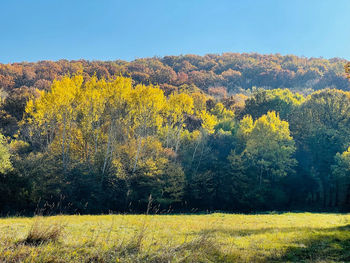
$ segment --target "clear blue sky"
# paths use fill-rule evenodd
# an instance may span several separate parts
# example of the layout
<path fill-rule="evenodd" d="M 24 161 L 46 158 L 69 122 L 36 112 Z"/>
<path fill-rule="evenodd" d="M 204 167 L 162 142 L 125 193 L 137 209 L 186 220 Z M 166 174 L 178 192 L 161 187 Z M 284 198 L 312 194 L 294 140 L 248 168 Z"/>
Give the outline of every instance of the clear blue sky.
<path fill-rule="evenodd" d="M 248 52 L 294 54 L 310 57 L 339 57 L 350 59 L 350 0 L 141 0 L 3 0 L 0 5 L 0 63 L 28 61 L 69 59 L 110 60 L 122 59 L 127 60 L 143 57 L 186 54 L 198 54 L 232 52 Z"/>

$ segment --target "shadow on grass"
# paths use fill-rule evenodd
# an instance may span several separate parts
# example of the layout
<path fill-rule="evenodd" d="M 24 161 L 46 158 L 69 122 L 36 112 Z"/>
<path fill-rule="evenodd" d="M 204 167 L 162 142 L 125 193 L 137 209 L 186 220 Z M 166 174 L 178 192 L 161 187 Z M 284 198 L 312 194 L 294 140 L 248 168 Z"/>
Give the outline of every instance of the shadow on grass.
<path fill-rule="evenodd" d="M 224 228 L 208 229 L 203 230 L 197 234 L 223 234 L 235 237 L 254 235 L 273 233 L 281 232 L 279 233 L 301 232 L 306 235 L 304 237 L 286 246 L 289 246 L 283 254 L 279 256 L 274 256 L 270 258 L 265 258 L 266 262 L 350 262 L 350 225 L 340 226 L 341 227 L 323 228 L 302 227 L 272 228 L 274 227 L 259 229 L 245 229 L 237 230 Z"/>
<path fill-rule="evenodd" d="M 222 252 L 214 240 L 213 241 L 209 235 L 201 235 L 188 242 L 184 242 L 183 244 L 171 247 L 165 247 L 155 250 L 144 249 L 141 243 L 137 249 L 134 249 L 134 240 L 132 239 L 124 244 L 111 247 L 111 248 L 103 253 L 90 256 L 85 262 L 99 262 L 103 263 L 112 262 L 129 262 L 166 263 L 170 262 L 189 263 L 207 263 L 211 262 L 220 263 L 225 263 L 227 262 L 232 263 L 237 262 L 235 258 Z"/>
<path fill-rule="evenodd" d="M 228 228 L 210 228 L 194 234 L 199 236 L 196 236 L 192 239 L 181 244 L 167 247 L 163 246 L 154 250 L 147 247 L 144 243 L 146 232 L 141 228 L 133 237 L 113 246 L 105 251 L 103 250 L 93 249 L 97 243 L 93 242 L 86 247 L 79 247 L 82 253 L 80 262 L 99 262 L 103 263 L 112 262 L 146 262 L 156 263 L 177 262 L 194 262 L 198 263 L 203 262 L 231 263 L 236 262 L 343 262 L 350 262 L 350 225 L 340 226 L 341 227 L 323 228 L 299 227 L 274 228 L 272 227 L 260 229 L 248 229 L 236 230 Z M 273 233 L 278 232 L 282 233 L 298 232 L 302 234 L 302 238 L 283 244 L 287 247 L 284 252 L 274 256 L 269 257 L 263 253 L 259 254 L 259 251 L 249 259 L 245 253 L 249 253 L 250 249 L 233 251 L 224 249 L 221 245 L 215 238 L 215 234 L 225 234 L 234 237 Z M 60 262 L 60 253 L 51 255 L 50 260 L 42 262 Z M 60 247 L 61 252 L 63 248 L 67 251 L 78 251 L 77 247 L 72 248 Z M 17 254 L 24 261 L 26 254 Z M 23 262 L 21 261 L 1 261 L 1 254 L 0 256 L 0 262 Z M 24 250 L 25 253 L 31 253 L 30 250 Z"/>
<path fill-rule="evenodd" d="M 278 258 L 271 258 L 271 262 L 273 260 L 279 262 L 350 262 L 350 227 L 348 224 L 347 226 L 335 228 L 323 229 L 309 235 L 304 239 L 298 241 L 298 243 L 288 248 L 282 257 Z"/>
<path fill-rule="evenodd" d="M 344 231 L 349 231 L 350 234 L 350 224 L 348 225 L 332 228 L 323 228 L 301 227 L 273 227 L 254 229 L 234 229 L 222 227 L 216 228 L 211 228 L 202 230 L 196 234 L 220 234 L 229 235 L 233 237 L 256 235 L 260 234 L 273 233 L 284 232 L 282 233 L 299 232 L 301 231 L 306 232 L 308 231 L 313 232 L 321 232 Z"/>
<path fill-rule="evenodd" d="M 268 227 L 270 228 L 249 229 L 233 229 L 227 228 L 221 227 L 223 228 L 218 227 L 220 228 L 211 228 L 202 230 L 197 234 L 221 234 L 228 235 L 233 237 L 246 236 L 262 234 L 270 233 L 283 232 L 287 233 L 288 232 L 303 231 L 312 230 L 312 228 L 306 227 L 302 227 L 298 228 L 294 227 L 282 228 L 276 228 Z"/>

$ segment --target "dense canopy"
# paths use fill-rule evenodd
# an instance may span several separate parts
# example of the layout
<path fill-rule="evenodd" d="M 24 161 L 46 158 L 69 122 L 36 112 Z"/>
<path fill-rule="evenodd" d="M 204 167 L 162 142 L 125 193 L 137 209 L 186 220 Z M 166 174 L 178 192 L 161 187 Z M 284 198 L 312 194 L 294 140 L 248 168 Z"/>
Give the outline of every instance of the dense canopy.
<path fill-rule="evenodd" d="M 113 211 L 145 211 L 149 200 L 161 211 L 219 210 L 249 212 L 265 210 L 350 210 L 350 168 L 349 157 L 350 135 L 350 86 L 345 74 L 350 73 L 345 60 L 310 59 L 291 56 L 228 53 L 230 54 L 198 56 L 191 55 L 109 62 L 68 61 L 28 63 L 17 63 L 0 67 L 0 213 L 15 212 L 31 213 L 39 208 L 45 212 L 94 213 Z"/>

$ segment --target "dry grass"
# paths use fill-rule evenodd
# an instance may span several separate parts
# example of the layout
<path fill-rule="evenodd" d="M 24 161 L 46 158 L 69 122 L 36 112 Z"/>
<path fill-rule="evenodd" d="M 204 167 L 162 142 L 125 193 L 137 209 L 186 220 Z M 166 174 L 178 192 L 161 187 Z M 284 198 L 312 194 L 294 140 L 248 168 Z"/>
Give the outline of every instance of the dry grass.
<path fill-rule="evenodd" d="M 36 219 L 30 229 L 27 235 L 23 241 L 21 241 L 25 244 L 30 245 L 39 245 L 50 242 L 57 242 L 62 235 L 64 227 L 65 226 L 61 223 L 57 222 L 50 223 L 46 223 L 41 219 Z"/>
<path fill-rule="evenodd" d="M 8 218 L 0 219 L 0 262 L 133 262 L 152 262 L 156 263 L 175 262 L 350 262 L 350 215 L 336 214 L 286 213 L 285 214 L 267 215 L 214 214 L 206 215 L 123 215 L 89 216 L 61 216 L 37 218 Z M 64 228 L 60 222 L 65 222 Z"/>

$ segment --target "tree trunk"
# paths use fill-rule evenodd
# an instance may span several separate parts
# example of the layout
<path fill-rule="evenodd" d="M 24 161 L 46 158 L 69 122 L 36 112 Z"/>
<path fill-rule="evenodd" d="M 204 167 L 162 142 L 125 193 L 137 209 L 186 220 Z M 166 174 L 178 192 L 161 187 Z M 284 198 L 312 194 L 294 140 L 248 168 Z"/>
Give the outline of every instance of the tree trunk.
<path fill-rule="evenodd" d="M 133 174 L 136 171 L 137 165 L 138 160 L 141 149 L 142 141 L 142 137 L 139 137 L 138 141 L 137 152 L 135 158 L 135 160 L 132 172 Z"/>
<path fill-rule="evenodd" d="M 112 135 L 113 125 L 112 122 L 109 130 L 109 134 L 108 137 L 107 146 L 104 162 L 102 170 L 102 175 L 104 175 L 107 165 L 108 159 L 109 159 L 110 151 L 112 140 Z M 103 178 L 102 176 L 101 180 L 102 182 Z"/>

